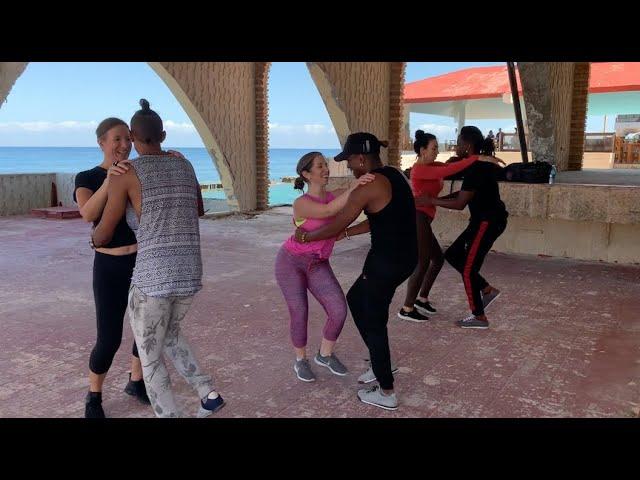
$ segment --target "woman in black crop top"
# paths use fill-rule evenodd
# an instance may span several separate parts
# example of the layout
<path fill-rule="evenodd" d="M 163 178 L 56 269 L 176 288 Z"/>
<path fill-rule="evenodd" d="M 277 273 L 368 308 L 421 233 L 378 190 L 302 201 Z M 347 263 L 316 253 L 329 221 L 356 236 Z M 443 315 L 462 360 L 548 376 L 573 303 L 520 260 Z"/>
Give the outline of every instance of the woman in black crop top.
<path fill-rule="evenodd" d="M 97 340 L 90 357 L 89 366 L 89 391 L 86 398 L 85 411 L 85 418 L 104 418 L 101 400 L 103 382 L 121 342 L 124 316 L 127 308 L 129 286 L 135 264 L 137 247 L 135 235 L 128 227 L 124 216 L 117 227 L 112 241 L 104 247 L 96 249 L 93 266 L 93 287 L 97 321 Z M 131 149 L 130 131 L 128 125 L 122 120 L 115 118 L 108 118 L 100 123 L 96 131 L 98 143 L 104 154 L 103 162 L 92 169 L 78 173 L 75 178 L 74 198 L 79 206 L 82 217 L 88 222 L 98 225 L 107 200 L 107 192 L 110 176 L 123 174 L 130 168 L 128 159 Z M 134 341 L 132 352 L 131 373 L 125 392 L 138 398 L 142 403 L 150 404 L 142 378 L 142 370 L 136 346 Z"/>

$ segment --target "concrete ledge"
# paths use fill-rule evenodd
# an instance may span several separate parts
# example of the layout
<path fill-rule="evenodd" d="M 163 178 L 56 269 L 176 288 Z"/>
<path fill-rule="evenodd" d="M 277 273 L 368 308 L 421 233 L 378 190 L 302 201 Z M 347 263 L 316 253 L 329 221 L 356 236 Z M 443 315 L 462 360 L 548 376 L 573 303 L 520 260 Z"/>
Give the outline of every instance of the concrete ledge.
<path fill-rule="evenodd" d="M 621 263 L 640 263 L 640 187 L 624 186 L 555 184 L 556 185 L 505 183 L 500 183 L 500 192 L 510 214 L 509 225 L 506 231 L 494 246 L 494 250 L 506 253 L 534 254 Z M 450 244 L 468 224 L 468 208 L 461 212 L 439 209 L 433 228 L 442 244 Z M 328 189 L 344 187 L 351 177 L 331 177 Z M 452 182 L 446 181 L 441 194 L 449 193 Z M 454 181 L 453 191 L 460 189 L 461 181 Z"/>
<path fill-rule="evenodd" d="M 573 184 L 529 184 L 500 182 L 500 195 L 512 216 L 521 217 L 548 219 L 558 219 L 575 221 L 632 224 L 640 224 L 640 187 L 630 186 L 589 185 Z M 449 193 L 451 182 L 445 181 L 443 192 Z M 452 190 L 457 191 L 461 185 L 461 181 L 456 181 Z"/>
<path fill-rule="evenodd" d="M 640 187 L 615 185 L 547 184 L 532 184 L 500 182 L 500 194 L 511 216 L 547 219 L 627 224 L 640 224 Z M 331 177 L 329 184 L 329 190 L 345 187 L 352 177 Z M 441 194 L 452 192 L 451 181 L 445 181 Z M 453 181 L 453 191 L 459 190 L 462 181 Z"/>
<path fill-rule="evenodd" d="M 557 219 L 510 216 L 507 229 L 494 245 L 493 250 L 504 253 L 531 254 L 615 263 L 634 264 L 640 263 L 640 225 L 597 222 L 586 222 Z M 467 211 L 460 212 L 451 210 L 439 209 L 433 225 L 433 230 L 443 246 L 451 244 L 468 224 L 469 215 Z"/>
<path fill-rule="evenodd" d="M 47 208 L 31 209 L 31 215 L 41 218 L 62 219 L 82 218 L 78 208 L 70 207 L 49 207 Z"/>

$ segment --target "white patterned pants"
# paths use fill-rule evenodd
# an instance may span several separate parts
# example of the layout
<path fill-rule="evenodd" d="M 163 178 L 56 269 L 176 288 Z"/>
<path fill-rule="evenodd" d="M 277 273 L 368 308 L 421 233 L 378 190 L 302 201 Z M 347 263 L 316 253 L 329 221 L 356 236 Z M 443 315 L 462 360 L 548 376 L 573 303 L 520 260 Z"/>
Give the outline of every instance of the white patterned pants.
<path fill-rule="evenodd" d="M 169 357 L 180 374 L 197 392 L 200 399 L 205 398 L 213 389 L 211 377 L 202 371 L 187 340 L 181 332 L 180 323 L 185 316 L 193 300 L 193 296 L 155 297 L 147 296 L 134 285 L 129 289 L 128 310 L 131 325 L 138 347 L 146 389 L 156 417 L 177 417 L 182 416 L 175 403 L 168 372 L 164 362 L 163 353 Z"/>

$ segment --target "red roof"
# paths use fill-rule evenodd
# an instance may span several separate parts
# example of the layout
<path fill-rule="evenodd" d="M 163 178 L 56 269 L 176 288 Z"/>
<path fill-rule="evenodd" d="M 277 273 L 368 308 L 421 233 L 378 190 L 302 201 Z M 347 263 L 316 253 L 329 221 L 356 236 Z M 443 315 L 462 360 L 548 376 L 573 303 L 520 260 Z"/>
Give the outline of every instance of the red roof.
<path fill-rule="evenodd" d="M 510 93 L 510 88 L 506 64 L 505 66 L 481 67 L 469 68 L 405 84 L 404 98 L 406 103 L 427 103 L 501 97 L 505 93 Z M 602 93 L 632 91 L 640 91 L 640 62 L 610 62 L 606 63 L 592 63 L 589 87 L 589 93 Z M 522 89 L 518 73 L 516 72 L 517 77 L 518 93 L 522 96 Z"/>

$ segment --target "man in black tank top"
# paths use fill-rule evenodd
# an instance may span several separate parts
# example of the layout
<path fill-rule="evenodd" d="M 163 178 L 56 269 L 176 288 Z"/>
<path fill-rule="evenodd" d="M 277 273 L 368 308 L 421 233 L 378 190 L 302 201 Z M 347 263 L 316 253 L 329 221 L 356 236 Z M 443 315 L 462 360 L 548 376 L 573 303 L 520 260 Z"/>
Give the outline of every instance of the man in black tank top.
<path fill-rule="evenodd" d="M 348 167 L 357 178 L 366 173 L 373 173 L 376 177 L 374 181 L 353 191 L 345 207 L 336 217 L 333 223 L 309 233 L 300 227 L 296 231 L 296 239 L 302 243 L 336 237 L 340 239 L 371 232 L 371 248 L 366 258 L 362 273 L 348 292 L 347 299 L 355 323 L 370 353 L 372 368 L 359 378 L 359 383 L 368 383 L 377 379 L 380 386 L 358 391 L 358 398 L 365 403 L 394 411 L 398 405 L 397 397 L 394 391 L 387 327 L 390 305 L 396 290 L 414 271 L 418 258 L 414 199 L 410 185 L 400 169 L 382 165 L 379 154 L 381 146 L 387 147 L 387 142 L 381 142 L 371 133 L 355 133 L 348 137 L 342 152 L 335 157 L 336 161 L 348 161 Z M 357 225 L 348 227 L 364 211 L 368 219 Z"/>

